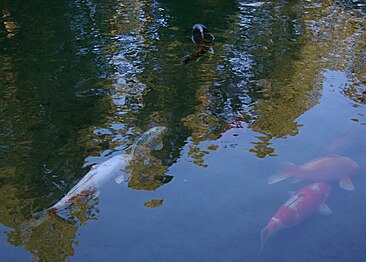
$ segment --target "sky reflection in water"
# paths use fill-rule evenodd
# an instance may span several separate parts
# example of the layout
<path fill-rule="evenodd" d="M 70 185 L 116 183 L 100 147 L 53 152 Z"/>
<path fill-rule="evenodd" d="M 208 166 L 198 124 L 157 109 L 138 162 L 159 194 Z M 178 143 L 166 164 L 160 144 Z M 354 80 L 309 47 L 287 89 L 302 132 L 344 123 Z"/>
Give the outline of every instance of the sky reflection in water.
<path fill-rule="evenodd" d="M 363 6 L 347 6 L 328 1 L 251 2 L 239 1 L 205 1 L 185 3 L 177 1 L 66 1 L 55 4 L 35 2 L 28 5 L 18 0 L 1 2 L 0 53 L 0 196 L 1 250 L 0 259 L 6 261 L 18 260 L 63 261 L 69 258 L 73 261 L 200 261 L 291 261 L 363 261 L 366 257 L 363 248 L 365 244 L 363 225 L 366 218 L 363 202 L 366 115 L 365 19 Z M 292 184 L 288 181 L 268 186 L 265 179 L 281 169 L 281 163 L 288 161 L 299 165 L 328 154 L 338 154 L 351 158 L 360 164 L 360 173 L 352 178 L 356 191 L 348 192 L 335 187 L 327 202 L 334 212 L 328 217 L 314 215 L 297 227 L 284 231 L 267 243 L 261 257 L 257 256 L 260 245 L 259 232 L 288 196 L 287 191 L 296 191 L 308 183 Z M 33 220 L 33 214 L 52 206 L 85 175 L 93 164 L 102 162 L 116 155 L 129 152 L 130 147 L 143 131 L 157 125 L 166 126 L 168 130 L 163 139 L 164 147 L 148 157 L 151 165 L 136 163 L 131 169 L 128 185 L 111 183 L 102 188 L 100 197 L 76 204 L 72 220 L 56 216 L 25 231 L 23 225 Z M 205 54 L 198 60 L 183 66 L 181 58 L 195 50 L 196 46 L 191 41 L 191 26 L 196 23 L 204 23 L 215 36 L 212 46 L 215 52 Z"/>

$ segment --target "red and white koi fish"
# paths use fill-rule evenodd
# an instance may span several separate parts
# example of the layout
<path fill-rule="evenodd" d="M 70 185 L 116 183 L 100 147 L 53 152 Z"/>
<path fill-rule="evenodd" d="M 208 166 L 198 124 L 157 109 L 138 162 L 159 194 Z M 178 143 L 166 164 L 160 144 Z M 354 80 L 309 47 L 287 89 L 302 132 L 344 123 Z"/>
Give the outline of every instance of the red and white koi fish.
<path fill-rule="evenodd" d="M 300 166 L 295 165 L 291 163 L 286 163 L 284 167 L 284 171 L 280 173 L 270 176 L 267 181 L 269 185 L 283 180 L 291 176 L 295 177 L 294 183 L 300 181 L 304 179 L 309 179 L 316 182 L 322 182 L 334 180 L 339 180 L 339 186 L 346 190 L 353 191 L 354 187 L 349 177 L 355 174 L 359 169 L 359 165 L 353 160 L 349 158 L 335 155 L 331 156 L 327 156 L 312 160 Z"/>
<path fill-rule="evenodd" d="M 275 236 L 280 230 L 298 225 L 313 214 L 317 209 L 322 214 L 327 215 L 331 215 L 331 209 L 324 203 L 330 194 L 332 189 L 328 183 L 318 182 L 304 187 L 299 190 L 284 204 L 280 208 L 268 222 L 267 226 L 261 230 L 260 234 L 261 238 L 261 247 L 259 253 L 260 254 L 267 240 Z"/>

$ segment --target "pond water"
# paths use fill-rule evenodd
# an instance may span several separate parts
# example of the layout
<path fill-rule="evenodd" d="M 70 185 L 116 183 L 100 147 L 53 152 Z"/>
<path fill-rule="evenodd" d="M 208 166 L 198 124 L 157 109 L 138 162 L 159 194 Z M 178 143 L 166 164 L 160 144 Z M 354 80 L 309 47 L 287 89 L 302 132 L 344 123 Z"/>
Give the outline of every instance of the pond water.
<path fill-rule="evenodd" d="M 366 190 L 366 76 L 366 18 L 364 1 L 240 1 L 91 0 L 39 1 L 1 0 L 1 6 L 0 38 L 0 261 L 323 261 L 366 261 Z M 324 216 L 316 212 L 303 222 L 291 228 L 282 230 L 273 238 L 267 241 L 260 255 L 260 232 L 276 212 L 289 198 L 288 191 L 295 191 L 310 184 L 310 179 L 295 184 L 289 179 L 273 184 L 267 184 L 267 178 L 281 171 L 285 162 L 301 165 L 314 159 L 336 155 L 345 156 L 358 163 L 359 169 L 352 179 L 355 191 L 341 189 L 336 180 L 329 182 L 334 189 L 326 202 L 332 211 L 332 215 Z M 39 214 L 56 203 L 87 174 L 93 164 L 101 163 L 121 153 L 129 153 L 133 144 L 143 132 L 154 126 L 166 126 L 162 150 L 147 152 L 148 158 L 136 162 L 125 170 L 127 180 L 120 184 L 111 182 L 99 188 L 101 194 L 75 201 L 68 209 L 69 215 L 49 214 L 40 218 Z M 192 25 L 203 23 L 216 38 L 201 56 L 184 65 L 181 58 L 197 51 L 197 45 L 191 42 Z"/>

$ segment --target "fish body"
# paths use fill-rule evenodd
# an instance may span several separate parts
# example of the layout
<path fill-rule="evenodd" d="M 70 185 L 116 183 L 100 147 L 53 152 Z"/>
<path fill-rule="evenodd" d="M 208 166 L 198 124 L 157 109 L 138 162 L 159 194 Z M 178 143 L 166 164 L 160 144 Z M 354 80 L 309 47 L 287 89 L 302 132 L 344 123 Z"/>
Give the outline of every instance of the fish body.
<path fill-rule="evenodd" d="M 125 170 L 129 165 L 133 157 L 141 157 L 145 149 L 152 150 L 160 150 L 162 147 L 162 135 L 168 129 L 163 126 L 156 126 L 144 132 L 135 143 L 132 148 L 131 154 L 121 154 L 113 157 L 99 164 L 93 166 L 87 174 L 58 202 L 47 210 L 51 214 L 56 213 L 74 204 L 75 201 L 95 195 L 98 195 L 100 188 L 114 179 L 118 183 L 125 181 Z"/>
<path fill-rule="evenodd" d="M 351 191 L 355 189 L 349 177 L 355 174 L 359 169 L 359 165 L 355 161 L 351 159 L 346 157 L 339 156 L 333 155 L 335 156 L 328 156 L 315 159 L 304 164 L 300 166 L 297 166 L 291 163 L 286 164 L 283 172 L 270 176 L 267 181 L 269 185 L 283 180 L 291 176 L 295 177 L 295 182 L 300 181 L 304 179 L 308 179 L 317 182 L 322 182 L 334 180 L 340 180 L 339 183 L 340 187 Z"/>
<path fill-rule="evenodd" d="M 194 24 L 192 28 L 192 36 L 191 38 L 193 43 L 195 43 L 197 47 L 196 51 L 191 53 L 192 54 L 187 55 L 182 58 L 183 62 L 183 64 L 186 64 L 195 59 L 199 58 L 207 52 L 209 52 L 213 53 L 213 50 L 211 46 L 212 43 L 215 38 L 208 30 L 206 26 L 202 24 Z"/>
<path fill-rule="evenodd" d="M 93 194 L 97 194 L 100 188 L 112 180 L 116 180 L 117 183 L 121 183 L 124 179 L 124 175 L 123 170 L 128 166 L 131 159 L 131 155 L 126 154 L 122 154 L 113 157 L 99 164 L 93 166 L 90 170 L 69 192 L 59 201 L 54 205 L 48 209 L 49 213 L 56 213 L 72 205 L 77 199 L 89 197 Z"/>
<path fill-rule="evenodd" d="M 287 202 L 280 207 L 280 208 L 268 222 L 266 227 L 261 230 L 261 245 L 260 254 L 268 239 L 274 237 L 280 230 L 298 225 L 313 214 L 317 209 L 322 214 L 327 215 L 331 214 L 331 211 L 325 202 L 332 190 L 330 184 L 319 182 L 304 187 L 299 190 L 289 198 Z"/>
<path fill-rule="evenodd" d="M 83 199 L 89 199 L 94 196 L 98 196 L 101 187 L 114 180 L 119 183 L 126 181 L 126 169 L 131 163 L 133 159 L 142 157 L 146 150 L 159 150 L 163 147 L 162 140 L 162 136 L 167 129 L 165 126 L 156 126 L 144 132 L 134 144 L 132 147 L 131 154 L 123 154 L 117 155 L 99 164 L 94 165 L 84 177 L 60 200 L 52 206 L 46 209 L 32 215 L 37 220 L 24 224 L 24 230 L 34 227 L 44 222 L 50 215 L 61 214 L 59 213 Z"/>

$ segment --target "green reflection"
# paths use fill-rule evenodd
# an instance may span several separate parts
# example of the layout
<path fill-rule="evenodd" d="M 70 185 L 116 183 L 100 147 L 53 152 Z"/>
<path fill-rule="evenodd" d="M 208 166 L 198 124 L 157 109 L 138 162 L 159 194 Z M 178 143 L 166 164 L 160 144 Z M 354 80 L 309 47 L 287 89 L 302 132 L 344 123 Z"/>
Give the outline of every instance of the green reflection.
<path fill-rule="evenodd" d="M 167 169 L 179 159 L 183 147 L 187 144 L 192 163 L 206 167 L 205 156 L 219 147 L 214 142 L 229 128 L 248 127 L 256 133 L 250 152 L 261 158 L 277 155 L 273 143 L 275 139 L 298 135 L 301 126 L 296 119 L 318 103 L 322 91 L 323 73 L 327 70 L 338 70 L 348 73 L 350 84 L 341 88 L 342 93 L 359 105 L 365 104 L 365 17 L 348 11 L 329 1 L 272 1 L 254 8 L 245 1 L 176 1 L 65 1 L 57 4 L 33 0 L 31 4 L 19 0 L 2 2 L 0 73 L 0 202 L 0 223 L 12 229 L 7 232 L 10 244 L 28 249 L 39 261 L 62 261 L 73 255 L 77 228 L 98 215 L 97 199 L 81 202 L 72 210 L 74 219 L 70 221 L 57 216 L 50 216 L 44 223 L 34 224 L 32 214 L 51 206 L 87 172 L 81 167 L 87 157 L 106 157 L 114 151 L 127 151 L 145 129 L 158 125 L 168 126 L 169 131 L 163 140 L 164 148 L 157 152 L 146 152 L 142 158 L 134 159 L 129 169 L 129 189 L 154 191 L 171 180 Z M 194 49 L 190 37 L 192 24 L 205 23 L 216 38 L 213 44 L 215 53 L 183 67 L 180 58 Z M 163 200 L 153 200 L 144 204 L 147 208 L 163 205 Z M 211 141 L 212 145 L 202 146 L 204 141 Z"/>

